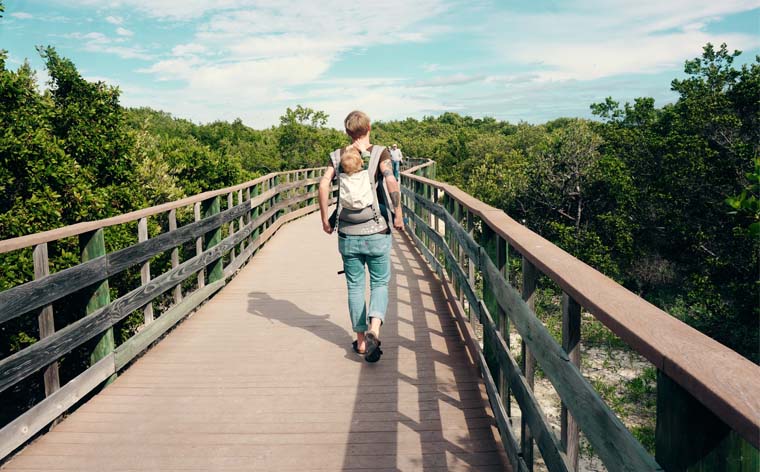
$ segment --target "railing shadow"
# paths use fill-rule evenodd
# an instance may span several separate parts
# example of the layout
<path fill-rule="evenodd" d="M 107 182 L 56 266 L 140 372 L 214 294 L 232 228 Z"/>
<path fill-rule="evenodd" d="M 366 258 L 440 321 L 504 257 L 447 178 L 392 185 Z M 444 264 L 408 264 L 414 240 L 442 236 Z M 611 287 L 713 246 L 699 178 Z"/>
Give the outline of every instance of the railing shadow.
<path fill-rule="evenodd" d="M 248 293 L 248 313 L 268 320 L 302 330 L 343 350 L 348 361 L 360 363 L 348 434 L 342 470 L 368 468 L 375 470 L 442 470 L 451 465 L 478 470 L 504 470 L 500 459 L 497 465 L 493 453 L 500 449 L 492 430 L 492 421 L 483 402 L 480 382 L 466 359 L 467 355 L 441 290 L 434 287 L 423 287 L 421 280 L 436 280 L 424 260 L 413 248 L 413 242 L 405 235 L 396 235 L 392 251 L 392 276 L 389 288 L 389 309 L 382 333 L 384 355 L 378 364 L 369 364 L 353 352 L 351 344 L 353 336 L 347 326 L 335 323 L 329 314 L 310 313 L 289 300 L 275 298 L 267 293 L 253 291 Z M 452 377 L 445 383 L 440 383 L 436 376 L 436 364 L 440 371 L 450 370 Z M 444 422 L 455 409 L 461 413 L 454 428 Z M 419 449 L 412 445 L 412 439 L 419 444 Z M 340 297 L 345 298 L 345 292 L 338 292 Z M 344 316 L 348 317 L 346 306 Z"/>

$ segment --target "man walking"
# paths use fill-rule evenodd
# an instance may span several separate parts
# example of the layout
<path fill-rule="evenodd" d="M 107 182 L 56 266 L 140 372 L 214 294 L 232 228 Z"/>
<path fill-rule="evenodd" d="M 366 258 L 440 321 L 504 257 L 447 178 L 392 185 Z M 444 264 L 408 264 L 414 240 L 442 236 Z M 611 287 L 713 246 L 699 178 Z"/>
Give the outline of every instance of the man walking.
<path fill-rule="evenodd" d="M 323 230 L 330 235 L 337 228 L 339 251 L 342 257 L 348 292 L 348 306 L 353 329 L 357 338 L 353 345 L 355 352 L 364 355 L 367 362 L 376 362 L 381 356 L 380 328 L 385 318 L 388 302 L 388 286 L 390 278 L 391 229 L 403 230 L 403 222 L 399 182 L 394 176 L 390 152 L 385 147 L 370 144 L 371 123 L 368 116 L 360 111 L 352 111 L 344 121 L 346 133 L 352 138 L 352 145 L 331 152 L 329 165 L 319 184 L 319 201 Z M 342 154 L 351 146 L 359 151 L 371 176 L 374 201 L 372 205 L 359 210 L 344 208 L 339 205 L 334 219 L 328 216 L 329 197 L 334 179 L 340 178 L 341 171 L 340 160 Z M 370 297 L 368 314 L 365 297 L 365 265 L 370 274 Z"/>
<path fill-rule="evenodd" d="M 391 148 L 390 152 L 393 168 L 393 172 L 396 179 L 400 184 L 400 166 L 403 159 L 403 156 L 401 151 L 398 147 L 396 143 L 394 143 Z"/>

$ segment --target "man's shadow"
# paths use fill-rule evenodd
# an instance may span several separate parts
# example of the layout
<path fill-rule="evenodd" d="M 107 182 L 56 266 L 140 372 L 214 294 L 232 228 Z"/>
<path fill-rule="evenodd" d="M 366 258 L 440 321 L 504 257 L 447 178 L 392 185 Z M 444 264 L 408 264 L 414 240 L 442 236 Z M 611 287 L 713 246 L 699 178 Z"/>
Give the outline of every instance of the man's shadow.
<path fill-rule="evenodd" d="M 316 336 L 337 346 L 346 352 L 345 357 L 356 362 L 363 361 L 363 358 L 355 353 L 352 346 L 353 334 L 331 320 L 329 314 L 317 315 L 306 312 L 290 301 L 272 298 L 268 293 L 254 291 L 248 294 L 248 312 L 266 319 L 273 323 L 279 322 L 288 326 L 306 331 L 311 335 Z"/>

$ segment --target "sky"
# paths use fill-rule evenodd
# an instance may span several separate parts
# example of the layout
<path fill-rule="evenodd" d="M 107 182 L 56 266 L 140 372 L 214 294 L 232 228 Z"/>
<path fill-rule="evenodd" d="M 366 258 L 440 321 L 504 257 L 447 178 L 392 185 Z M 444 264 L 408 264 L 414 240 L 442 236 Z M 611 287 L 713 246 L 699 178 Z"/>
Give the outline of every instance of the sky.
<path fill-rule="evenodd" d="M 359 108 L 376 120 L 418 118 L 450 111 L 469 116 L 538 123 L 560 117 L 590 117 L 589 105 L 610 96 L 624 103 L 640 96 L 654 97 L 659 107 L 676 99 L 669 82 L 683 76 L 683 61 L 699 56 L 706 42 L 744 51 L 738 62 L 751 63 L 760 52 L 760 0 L 567 0 L 563 1 L 431 0 L 340 1 L 328 0 L 4 0 L 6 12 L 0 22 L 0 48 L 9 51 L 8 68 L 16 68 L 26 60 L 38 71 L 38 80 L 44 87 L 48 79 L 35 45 L 53 45 L 60 54 L 73 60 L 85 78 L 119 86 L 124 106 L 146 106 L 199 122 L 240 119 L 249 126 L 262 129 L 277 124 L 285 109 L 299 104 L 329 113 L 329 125 L 340 129 L 344 115 Z"/>

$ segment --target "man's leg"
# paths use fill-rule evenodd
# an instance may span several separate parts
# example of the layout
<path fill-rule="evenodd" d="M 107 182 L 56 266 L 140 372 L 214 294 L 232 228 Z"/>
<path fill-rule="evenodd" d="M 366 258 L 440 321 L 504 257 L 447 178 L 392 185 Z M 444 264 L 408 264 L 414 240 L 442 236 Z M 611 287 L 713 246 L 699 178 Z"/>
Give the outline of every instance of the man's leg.
<path fill-rule="evenodd" d="M 364 338 L 363 333 L 368 329 L 367 320 L 367 313 L 365 301 L 365 255 L 356 253 L 356 242 L 352 237 L 340 238 L 339 245 L 339 249 L 343 259 L 343 265 L 347 285 L 348 297 L 348 306 L 352 324 L 353 331 L 357 333 L 358 349 L 363 350 Z"/>
<path fill-rule="evenodd" d="M 393 172 L 396 179 L 400 184 L 400 161 L 392 161 Z"/>
<path fill-rule="evenodd" d="M 371 291 L 369 308 L 370 326 L 370 330 L 379 336 L 380 328 L 385 318 L 388 304 L 388 288 L 391 272 L 390 255 L 391 241 L 391 235 L 374 235 L 370 241 L 370 255 L 366 257 L 366 262 L 370 275 L 370 287 Z"/>

